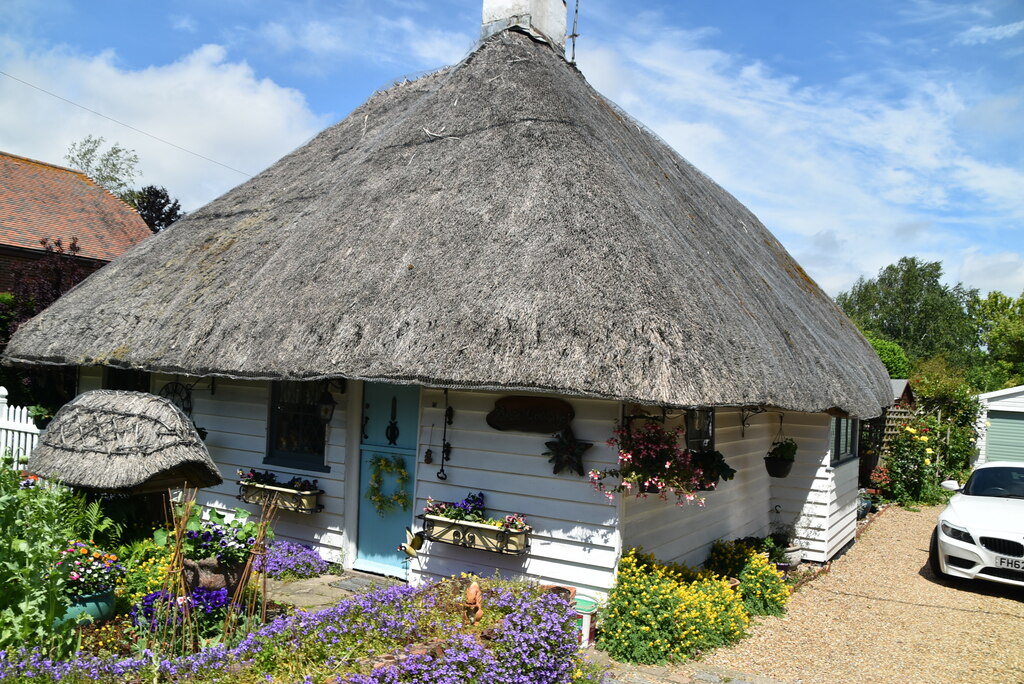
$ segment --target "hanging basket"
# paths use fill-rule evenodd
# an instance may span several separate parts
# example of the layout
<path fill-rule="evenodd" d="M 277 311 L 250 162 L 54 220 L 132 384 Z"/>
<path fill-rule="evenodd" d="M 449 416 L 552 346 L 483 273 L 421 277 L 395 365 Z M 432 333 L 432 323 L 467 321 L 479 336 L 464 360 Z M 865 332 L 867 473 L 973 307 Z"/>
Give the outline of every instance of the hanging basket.
<path fill-rule="evenodd" d="M 783 430 L 783 414 L 779 414 L 779 427 L 772 444 L 764 460 L 768 475 L 775 478 L 785 478 L 790 474 L 798 447 L 794 440 L 785 436 Z"/>
<path fill-rule="evenodd" d="M 768 475 L 774 478 L 785 478 L 790 474 L 794 461 L 790 460 L 766 456 L 764 460 L 765 465 Z"/>

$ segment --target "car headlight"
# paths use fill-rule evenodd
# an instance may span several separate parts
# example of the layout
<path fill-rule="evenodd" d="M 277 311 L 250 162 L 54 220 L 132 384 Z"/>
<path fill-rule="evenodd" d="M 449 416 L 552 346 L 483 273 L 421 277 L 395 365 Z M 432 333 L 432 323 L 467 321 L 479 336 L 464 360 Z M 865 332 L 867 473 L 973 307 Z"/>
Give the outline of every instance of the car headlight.
<path fill-rule="evenodd" d="M 953 526 L 943 520 L 940 525 L 942 532 L 947 536 L 960 541 L 971 544 L 976 544 L 970 533 L 967 530 Z"/>

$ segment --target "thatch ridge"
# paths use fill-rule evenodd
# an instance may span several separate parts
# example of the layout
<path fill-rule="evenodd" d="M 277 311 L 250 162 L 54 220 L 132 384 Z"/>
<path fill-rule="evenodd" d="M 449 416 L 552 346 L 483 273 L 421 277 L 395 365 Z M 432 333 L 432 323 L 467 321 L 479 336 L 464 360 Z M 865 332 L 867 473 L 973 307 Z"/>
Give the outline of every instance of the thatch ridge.
<path fill-rule="evenodd" d="M 169 400 L 146 393 L 108 390 L 95 390 L 81 394 L 59 410 L 30 456 L 27 469 L 37 475 L 79 488 L 110 492 L 135 493 L 162 491 L 170 487 L 201 487 L 219 485 L 223 479 L 189 418 Z"/>
<path fill-rule="evenodd" d="M 350 115 L 257 176 L 142 244 L 89 279 L 19 331 L 7 349 L 8 360 L 25 363 L 98 364 L 190 375 L 266 379 L 342 377 L 450 387 L 552 392 L 674 406 L 763 405 L 813 412 L 835 409 L 860 417 L 876 415 L 889 401 L 888 377 L 869 344 L 751 212 L 720 187 L 593 90 L 575 69 L 549 48 L 512 32 L 492 36 L 460 64 L 376 94 Z"/>

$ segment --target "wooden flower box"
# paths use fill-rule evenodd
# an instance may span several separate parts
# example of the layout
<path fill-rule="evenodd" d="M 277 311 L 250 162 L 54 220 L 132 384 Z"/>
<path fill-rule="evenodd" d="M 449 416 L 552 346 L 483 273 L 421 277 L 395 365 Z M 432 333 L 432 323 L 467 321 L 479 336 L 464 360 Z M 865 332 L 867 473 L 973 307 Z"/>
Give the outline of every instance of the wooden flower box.
<path fill-rule="evenodd" d="M 324 490 L 298 490 L 274 485 L 254 483 L 241 481 L 239 485 L 239 499 L 247 503 L 258 505 L 265 505 L 276 497 L 278 509 L 308 514 L 318 513 L 323 510 L 323 505 L 318 503 L 318 497 Z"/>
<path fill-rule="evenodd" d="M 509 531 L 493 525 L 467 521 L 460 521 L 438 516 L 426 514 L 419 517 L 423 520 L 424 535 L 427 540 L 510 555 L 523 555 L 529 551 L 529 530 L 521 531 Z"/>

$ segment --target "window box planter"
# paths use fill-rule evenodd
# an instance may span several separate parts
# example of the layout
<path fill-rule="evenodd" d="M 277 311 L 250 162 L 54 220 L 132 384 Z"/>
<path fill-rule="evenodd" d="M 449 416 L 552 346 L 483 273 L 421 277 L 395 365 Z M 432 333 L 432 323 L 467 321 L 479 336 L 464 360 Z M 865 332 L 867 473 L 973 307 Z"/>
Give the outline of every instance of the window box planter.
<path fill-rule="evenodd" d="M 487 524 L 447 518 L 434 515 L 427 514 L 419 516 L 423 521 L 424 535 L 427 540 L 510 555 L 523 555 L 529 552 L 529 530 L 513 531 Z"/>
<path fill-rule="evenodd" d="M 318 503 L 318 497 L 324 490 L 298 490 L 275 485 L 244 482 L 239 482 L 239 499 L 247 503 L 258 505 L 264 505 L 276 496 L 278 509 L 293 511 L 299 513 L 311 514 L 321 512 L 324 506 Z"/>

